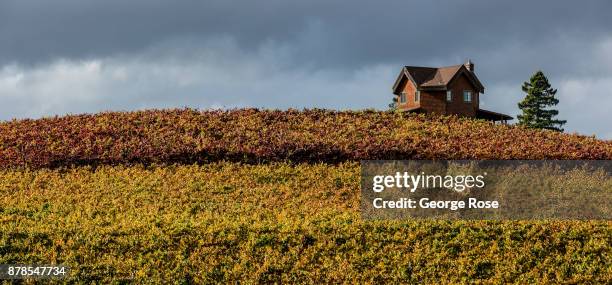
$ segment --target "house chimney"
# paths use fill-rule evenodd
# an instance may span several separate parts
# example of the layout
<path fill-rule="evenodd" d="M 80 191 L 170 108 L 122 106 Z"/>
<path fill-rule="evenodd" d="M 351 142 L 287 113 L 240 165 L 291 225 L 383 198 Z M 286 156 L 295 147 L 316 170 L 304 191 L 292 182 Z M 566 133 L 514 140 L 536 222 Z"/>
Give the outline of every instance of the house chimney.
<path fill-rule="evenodd" d="M 474 65 L 469 58 L 466 63 L 464 65 L 469 71 L 474 72 Z"/>

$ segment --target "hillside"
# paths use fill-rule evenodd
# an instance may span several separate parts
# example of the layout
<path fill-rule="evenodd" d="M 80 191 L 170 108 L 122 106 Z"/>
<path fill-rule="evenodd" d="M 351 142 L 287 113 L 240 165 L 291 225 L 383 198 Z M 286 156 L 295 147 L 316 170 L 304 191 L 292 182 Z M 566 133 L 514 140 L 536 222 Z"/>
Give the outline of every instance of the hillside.
<path fill-rule="evenodd" d="M 488 122 L 452 117 L 430 117 L 398 114 L 387 112 L 337 112 L 321 110 L 293 111 L 261 111 L 254 109 L 201 112 L 189 109 L 133 112 L 116 112 L 8 122 L 0 123 L 0 165 L 7 167 L 27 166 L 33 168 L 75 165 L 138 163 L 204 163 L 221 160 L 238 162 L 257 163 L 274 161 L 311 162 L 333 163 L 368 159 L 612 159 L 612 142 L 581 136 L 495 125 Z"/>
<path fill-rule="evenodd" d="M 139 282 L 172 283 L 410 283 L 612 283 L 612 223 L 608 221 L 363 221 L 360 216 L 360 160 L 389 158 L 422 159 L 612 159 L 612 142 L 576 135 L 530 130 L 452 117 L 407 116 L 388 112 L 266 111 L 248 110 L 199 112 L 194 110 L 179 110 L 109 113 L 0 123 L 0 264 L 19 263 L 67 264 L 73 268 L 72 282 L 98 281 L 104 283 L 134 278 Z"/>

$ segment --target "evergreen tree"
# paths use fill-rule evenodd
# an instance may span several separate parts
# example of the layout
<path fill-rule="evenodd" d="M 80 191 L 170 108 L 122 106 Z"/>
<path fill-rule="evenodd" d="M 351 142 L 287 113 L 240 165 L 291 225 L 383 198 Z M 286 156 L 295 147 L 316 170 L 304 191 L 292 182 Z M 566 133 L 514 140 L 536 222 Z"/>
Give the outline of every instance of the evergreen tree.
<path fill-rule="evenodd" d="M 523 114 L 518 116 L 519 124 L 531 128 L 546 129 L 563 132 L 561 126 L 565 124 L 566 120 L 559 120 L 552 118 L 558 115 L 558 111 L 554 109 L 547 109 L 547 107 L 551 107 L 557 105 L 559 101 L 555 96 L 557 90 L 552 88 L 547 78 L 542 71 L 538 71 L 531 77 L 529 82 L 524 82 L 522 89 L 527 95 L 522 102 L 518 103 L 518 107 L 522 110 Z"/>

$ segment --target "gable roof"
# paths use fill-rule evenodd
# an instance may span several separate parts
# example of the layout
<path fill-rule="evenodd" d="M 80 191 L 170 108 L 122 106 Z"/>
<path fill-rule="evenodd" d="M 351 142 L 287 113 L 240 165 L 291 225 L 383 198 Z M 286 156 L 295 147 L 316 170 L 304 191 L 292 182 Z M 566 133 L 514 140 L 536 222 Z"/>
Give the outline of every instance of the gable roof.
<path fill-rule="evenodd" d="M 469 81 L 476 87 L 478 92 L 484 93 L 484 87 L 473 72 L 468 70 L 464 65 L 456 65 L 454 66 L 450 66 L 437 68 L 429 67 L 404 66 L 393 86 L 393 94 L 399 94 L 398 89 L 405 80 L 411 80 L 419 90 L 446 90 L 449 84 L 456 78 L 463 74 L 465 74 Z"/>

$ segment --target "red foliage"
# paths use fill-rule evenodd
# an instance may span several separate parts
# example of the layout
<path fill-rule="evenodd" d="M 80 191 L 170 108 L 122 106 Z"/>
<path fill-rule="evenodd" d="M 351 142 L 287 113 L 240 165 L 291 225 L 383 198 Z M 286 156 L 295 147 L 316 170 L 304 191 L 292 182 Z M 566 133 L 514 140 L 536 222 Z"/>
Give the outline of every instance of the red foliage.
<path fill-rule="evenodd" d="M 112 112 L 0 123 L 0 168 L 26 166 L 33 168 L 94 164 L 147 163 L 201 163 L 219 160 L 237 161 L 252 163 L 283 160 L 298 162 L 333 162 L 370 159 L 612 159 L 612 142 L 583 136 L 497 125 L 488 122 L 452 117 L 417 116 L 386 112 L 339 112 L 322 110 L 290 111 L 262 111 L 254 109 L 243 109 L 227 111 L 202 111 L 186 109 L 182 110 L 155 110 L 136 112 Z"/>

